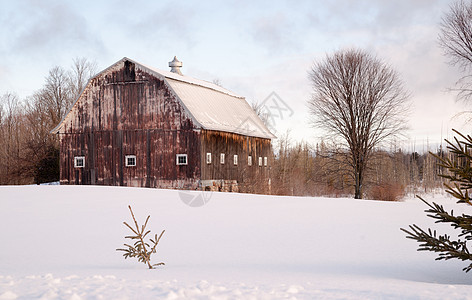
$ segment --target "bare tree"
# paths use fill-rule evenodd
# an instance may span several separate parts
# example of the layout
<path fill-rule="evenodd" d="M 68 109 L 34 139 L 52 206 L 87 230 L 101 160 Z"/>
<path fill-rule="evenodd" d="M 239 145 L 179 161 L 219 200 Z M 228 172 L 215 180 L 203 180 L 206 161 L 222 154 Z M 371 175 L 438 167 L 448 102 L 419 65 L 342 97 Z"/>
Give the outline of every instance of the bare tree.
<path fill-rule="evenodd" d="M 213 79 L 212 83 L 218 86 L 222 87 L 222 83 L 220 79 L 218 78 L 214 78 L 216 79 Z"/>
<path fill-rule="evenodd" d="M 387 139 L 397 136 L 405 129 L 405 117 L 408 110 L 407 103 L 408 97 L 398 76 L 388 65 L 363 50 L 350 49 L 336 52 L 319 63 L 315 63 L 309 74 L 313 89 L 312 96 L 308 103 L 309 108 L 312 118 L 311 122 L 313 126 L 324 129 L 329 136 L 337 140 L 347 153 L 345 163 L 349 165 L 351 175 L 354 182 L 356 200 L 362 198 L 364 177 L 371 155 L 376 147 Z"/>
<path fill-rule="evenodd" d="M 272 126 L 270 118 L 270 112 L 267 108 L 263 102 L 252 102 L 251 105 L 251 107 L 266 126 L 270 127 L 268 128 L 272 127 Z"/>
<path fill-rule="evenodd" d="M 451 65 L 457 66 L 463 71 L 467 73 L 466 75 L 459 79 L 455 90 L 459 92 L 458 97 L 463 100 L 469 100 L 472 96 L 472 84 L 471 77 L 468 73 L 471 71 L 472 65 L 472 3 L 466 3 L 462 0 L 461 0 L 451 4 L 449 12 L 445 14 L 440 25 L 439 44 L 448 58 L 449 57 Z"/>
<path fill-rule="evenodd" d="M 34 97 L 37 101 L 41 101 L 48 111 L 49 117 L 53 125 L 50 129 L 58 124 L 69 110 L 85 87 L 88 81 L 93 75 L 96 69 L 96 64 L 88 61 L 84 58 L 75 58 L 73 62 L 72 68 L 68 71 L 58 66 L 55 67 L 50 70 L 46 80 L 45 86 L 39 91 L 35 93 Z"/>
<path fill-rule="evenodd" d="M 17 184 L 21 183 L 19 180 L 21 173 L 21 150 L 23 126 L 22 125 L 23 121 L 22 108 L 17 95 L 12 93 L 6 93 L 0 96 L 0 105 L 3 107 L 2 118 L 0 125 L 0 136 L 1 140 L 0 145 L 0 184 Z"/>
<path fill-rule="evenodd" d="M 62 67 L 56 66 L 50 70 L 48 75 L 46 78 L 46 83 L 43 89 L 39 92 L 37 94 L 45 104 L 48 110 L 48 113 L 50 118 L 54 124 L 58 124 L 60 120 L 64 117 L 65 113 L 69 110 L 72 104 L 73 100 L 71 94 L 71 90 L 69 84 L 69 79 L 66 71 Z"/>
<path fill-rule="evenodd" d="M 75 101 L 78 98 L 85 87 L 89 79 L 96 73 L 97 67 L 96 62 L 89 61 L 85 58 L 74 58 L 71 70 L 68 74 L 69 85 L 71 94 L 71 98 Z"/>

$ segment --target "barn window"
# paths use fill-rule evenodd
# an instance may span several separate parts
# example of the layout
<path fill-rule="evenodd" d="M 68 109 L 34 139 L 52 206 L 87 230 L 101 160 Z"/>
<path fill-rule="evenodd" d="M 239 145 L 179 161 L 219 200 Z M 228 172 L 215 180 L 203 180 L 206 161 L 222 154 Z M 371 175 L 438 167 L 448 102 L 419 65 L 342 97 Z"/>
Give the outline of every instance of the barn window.
<path fill-rule="evenodd" d="M 134 155 L 126 155 L 125 158 L 125 166 L 129 167 L 136 166 L 136 156 Z"/>
<path fill-rule="evenodd" d="M 220 163 L 223 164 L 225 163 L 225 155 L 226 154 L 222 153 L 220 155 Z"/>
<path fill-rule="evenodd" d="M 188 154 L 177 154 L 176 157 L 176 164 L 179 165 L 186 165 L 188 164 L 187 155 Z"/>
<path fill-rule="evenodd" d="M 211 164 L 211 153 L 206 153 L 206 162 L 207 164 Z"/>
<path fill-rule="evenodd" d="M 258 165 L 261 166 L 262 166 L 263 161 L 262 157 L 259 157 L 258 160 Z"/>
<path fill-rule="evenodd" d="M 233 160 L 234 165 L 237 165 L 238 163 L 238 155 L 234 155 Z"/>
<path fill-rule="evenodd" d="M 78 156 L 74 157 L 74 167 L 77 168 L 84 168 L 85 166 L 85 157 L 83 156 Z"/>
<path fill-rule="evenodd" d="M 252 156 L 248 156 L 248 165 L 251 166 L 252 166 Z"/>
<path fill-rule="evenodd" d="M 268 164 L 268 158 L 266 157 L 264 157 L 264 166 L 267 166 Z"/>

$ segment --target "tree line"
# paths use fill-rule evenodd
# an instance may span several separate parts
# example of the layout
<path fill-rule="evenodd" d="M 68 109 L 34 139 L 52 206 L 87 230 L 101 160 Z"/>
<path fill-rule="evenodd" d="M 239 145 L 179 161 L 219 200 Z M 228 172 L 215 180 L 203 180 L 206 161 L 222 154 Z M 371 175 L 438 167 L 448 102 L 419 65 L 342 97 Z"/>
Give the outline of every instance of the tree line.
<path fill-rule="evenodd" d="M 15 93 L 7 92 L 0 96 L 0 155 L 0 185 L 17 184 L 27 184 L 49 182 L 59 180 L 59 142 L 56 136 L 49 132 L 58 125 L 80 94 L 89 79 L 96 71 L 96 64 L 91 62 L 84 58 L 75 58 L 69 70 L 59 66 L 54 67 L 49 71 L 42 88 L 24 99 L 20 99 Z"/>
<path fill-rule="evenodd" d="M 43 87 L 25 99 L 21 99 L 13 93 L 6 93 L 0 96 L 0 181 L 0 185 L 15 184 L 29 184 L 59 181 L 59 142 L 57 136 L 49 132 L 62 120 L 84 88 L 88 80 L 96 71 L 96 64 L 82 58 L 73 60 L 72 66 L 68 69 L 58 66 L 51 69 L 45 79 Z M 278 137 L 275 147 L 273 165 L 271 171 L 271 194 L 310 196 L 347 196 L 355 194 L 356 178 L 349 163 L 351 154 L 342 144 L 327 140 L 312 144 L 305 142 L 292 143 L 289 133 Z M 398 148 L 390 151 L 375 148 L 369 155 L 369 160 L 363 172 L 363 188 L 368 199 L 397 200 L 406 193 L 417 191 L 428 192 L 441 185 L 441 180 L 435 172 L 435 163 L 427 154 L 407 153 Z"/>
<path fill-rule="evenodd" d="M 313 144 L 304 141 L 300 142 L 292 142 L 289 132 L 279 137 L 276 147 L 274 163 L 271 170 L 272 186 L 271 193 L 280 195 L 346 197 L 354 196 L 356 182 L 351 169 L 345 162 L 348 152 L 336 144 L 323 141 Z M 441 187 L 444 179 L 438 176 L 446 171 L 441 170 L 433 156 L 428 153 L 406 152 L 400 148 L 393 147 L 389 151 L 381 148 L 374 149 L 369 163 L 365 165 L 364 197 L 370 199 L 393 201 L 399 200 L 407 194 L 429 193 Z M 444 151 L 439 148 L 431 151 L 443 157 L 451 157 L 450 153 Z"/>

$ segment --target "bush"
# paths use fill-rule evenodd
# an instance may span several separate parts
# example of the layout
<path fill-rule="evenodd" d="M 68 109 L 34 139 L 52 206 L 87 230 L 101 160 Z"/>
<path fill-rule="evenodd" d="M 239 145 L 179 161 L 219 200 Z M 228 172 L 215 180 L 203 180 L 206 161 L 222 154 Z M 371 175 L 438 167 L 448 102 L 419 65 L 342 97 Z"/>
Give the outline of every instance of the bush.
<path fill-rule="evenodd" d="M 398 201 L 402 199 L 405 194 L 405 192 L 404 187 L 400 184 L 396 183 L 392 184 L 387 183 L 383 183 L 374 186 L 371 188 L 368 194 L 369 198 L 376 200 L 389 201 Z"/>

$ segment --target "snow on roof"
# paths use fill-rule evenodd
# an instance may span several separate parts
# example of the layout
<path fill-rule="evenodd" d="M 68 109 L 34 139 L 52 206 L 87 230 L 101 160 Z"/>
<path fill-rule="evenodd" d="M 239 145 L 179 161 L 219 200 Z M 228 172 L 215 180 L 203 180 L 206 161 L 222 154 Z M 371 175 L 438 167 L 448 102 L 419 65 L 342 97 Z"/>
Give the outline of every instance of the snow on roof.
<path fill-rule="evenodd" d="M 143 67 L 152 73 L 153 73 L 159 77 L 163 77 L 172 79 L 207 88 L 227 94 L 231 96 L 241 98 L 245 98 L 238 95 L 222 87 L 210 82 L 194 78 L 189 76 L 183 75 L 179 75 L 179 74 L 150 67 L 139 63 L 127 58 L 122 58 L 124 59 L 121 61 L 128 60 L 134 63 L 139 66 Z"/>
<path fill-rule="evenodd" d="M 246 135 L 264 138 L 273 138 L 275 137 L 267 128 L 244 98 L 232 96 L 209 88 L 203 88 L 200 86 L 183 81 L 166 78 L 167 82 L 196 120 L 204 129 L 231 132 Z"/>
<path fill-rule="evenodd" d="M 167 83 L 182 102 L 185 107 L 197 122 L 203 129 L 230 132 L 251 136 L 271 139 L 275 137 L 266 126 L 247 102 L 244 97 L 238 95 L 222 87 L 210 82 L 171 72 L 157 69 L 146 66 L 128 59 L 124 58 L 135 63 L 136 67 L 143 67 L 158 77 L 164 77 Z"/>

